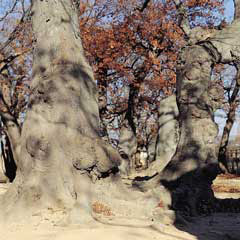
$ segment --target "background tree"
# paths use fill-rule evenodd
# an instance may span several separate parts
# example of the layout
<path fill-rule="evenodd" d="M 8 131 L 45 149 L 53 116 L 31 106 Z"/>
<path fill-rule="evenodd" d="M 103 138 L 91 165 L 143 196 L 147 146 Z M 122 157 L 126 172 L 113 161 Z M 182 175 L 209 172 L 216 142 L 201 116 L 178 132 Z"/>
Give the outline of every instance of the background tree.
<path fill-rule="evenodd" d="M 198 28 L 188 36 L 191 27 L 202 25 L 213 28 L 213 24 L 216 19 L 210 12 L 214 11 L 222 13 L 221 1 L 185 1 L 181 2 L 175 1 L 130 1 L 120 1 L 111 3 L 96 1 L 92 4 L 87 1 L 80 5 L 80 25 L 83 36 L 83 44 L 90 62 L 93 67 L 99 90 L 99 98 L 100 116 L 102 124 L 102 131 L 113 145 L 117 146 L 122 154 L 130 159 L 135 157 L 140 152 L 146 151 L 149 163 L 155 160 L 156 154 L 155 143 L 157 139 L 158 125 L 158 107 L 161 100 L 175 92 L 176 88 L 176 61 L 180 49 L 188 43 L 191 37 L 191 41 L 196 38 L 201 37 L 201 33 Z M 136 139 L 133 153 L 122 152 L 119 143 L 120 136 L 125 135 L 125 131 L 131 132 Z M 139 162 L 133 164 L 133 168 L 144 167 Z"/>
<path fill-rule="evenodd" d="M 14 159 L 9 159 L 8 161 L 17 163 L 17 150 L 19 143 L 19 139 L 21 131 L 21 127 L 23 120 L 23 115 L 25 111 L 29 93 L 28 87 L 31 76 L 31 64 L 32 60 L 31 55 L 32 44 L 31 27 L 31 22 L 29 16 L 29 3 L 26 1 L 18 1 L 20 0 L 8 1 L 3 0 L 0 2 L 2 9 L 0 23 L 1 30 L 0 35 L 1 40 L 0 49 L 0 83 L 1 87 L 0 96 L 0 112 L 1 120 L 3 124 L 1 128 L 1 135 L 6 135 L 9 143 L 8 149 L 13 153 Z M 9 170 L 12 171 L 16 170 Z"/>
<path fill-rule="evenodd" d="M 233 79 L 228 85 L 228 86 L 223 89 L 225 89 L 227 93 L 225 96 L 227 98 L 227 102 L 226 106 L 227 116 L 226 123 L 224 127 L 222 136 L 220 144 L 218 157 L 219 161 L 223 164 L 223 170 L 228 172 L 232 172 L 236 171 L 236 169 L 232 169 L 232 164 L 228 163 L 227 150 L 229 143 L 230 133 L 232 129 L 234 123 L 236 119 L 236 115 L 237 109 L 239 105 L 239 74 L 238 65 L 236 65 L 236 75 Z"/>

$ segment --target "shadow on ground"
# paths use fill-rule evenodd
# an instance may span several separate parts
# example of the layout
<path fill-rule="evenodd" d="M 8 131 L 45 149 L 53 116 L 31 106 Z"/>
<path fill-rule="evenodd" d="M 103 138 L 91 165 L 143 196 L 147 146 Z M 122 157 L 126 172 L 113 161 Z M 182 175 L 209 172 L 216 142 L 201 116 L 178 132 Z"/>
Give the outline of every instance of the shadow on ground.
<path fill-rule="evenodd" d="M 232 176 L 230 180 L 228 176 L 220 175 L 215 179 L 212 189 L 215 191 L 214 195 L 219 197 L 214 197 L 211 201 L 205 202 L 203 201 L 198 203 L 197 208 L 198 216 L 191 216 L 185 211 L 176 211 L 177 215 L 175 225 L 179 230 L 190 233 L 200 240 L 240 240 L 240 201 L 239 197 L 240 189 L 240 178 L 232 178 Z"/>
<path fill-rule="evenodd" d="M 172 201 L 170 209 L 174 211 L 176 219 L 175 218 L 174 226 L 179 230 L 192 235 L 189 239 L 208 240 L 240 240 L 240 199 L 238 195 L 240 195 L 240 178 L 230 180 L 226 177 L 222 177 L 219 181 L 219 173 L 215 175 L 214 172 L 218 172 L 214 170 L 215 166 L 209 173 L 209 165 L 207 169 L 200 171 L 195 171 L 189 172 L 178 179 L 174 181 L 160 181 L 163 186 L 170 192 Z M 218 189 L 219 190 L 225 189 L 223 193 L 212 191 Z M 218 181 L 212 186 L 213 181 L 215 182 L 218 178 Z"/>

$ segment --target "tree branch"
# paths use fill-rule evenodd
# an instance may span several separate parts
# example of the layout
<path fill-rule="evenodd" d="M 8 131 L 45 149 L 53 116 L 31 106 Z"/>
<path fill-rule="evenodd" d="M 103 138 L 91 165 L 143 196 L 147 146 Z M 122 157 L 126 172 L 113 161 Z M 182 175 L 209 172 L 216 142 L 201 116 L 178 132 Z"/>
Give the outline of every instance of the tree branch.
<path fill-rule="evenodd" d="M 3 15 L 5 16 L 0 17 L 0 21 L 3 21 L 7 16 L 13 12 L 18 2 L 18 0 L 16 0 L 13 5 L 11 9 L 9 11 L 5 11 L 7 12 Z"/>
<path fill-rule="evenodd" d="M 27 19 L 28 19 L 29 16 L 31 16 L 31 6 L 25 11 L 24 11 L 22 16 L 18 23 L 10 34 L 8 38 L 4 44 L 1 46 L 0 44 L 0 51 L 3 51 L 15 38 L 18 32 L 21 28 L 22 23 Z"/>
<path fill-rule="evenodd" d="M 0 117 L 7 122 L 11 121 L 12 122 L 16 122 L 16 119 L 10 114 L 9 113 L 0 111 Z"/>
<path fill-rule="evenodd" d="M 141 8 L 139 8 L 137 9 L 141 12 L 145 11 L 143 10 L 146 9 L 148 5 L 151 0 L 145 0 Z"/>
<path fill-rule="evenodd" d="M 240 0 L 234 0 L 234 6 L 235 10 L 234 17 L 234 21 L 240 18 Z"/>
<path fill-rule="evenodd" d="M 176 9 L 178 17 L 178 25 L 182 30 L 185 35 L 185 36 L 189 38 L 189 37 L 191 30 L 190 24 L 188 18 L 186 10 L 183 5 L 183 1 L 182 3 L 180 0 L 176 0 L 172 1 L 174 2 Z"/>
<path fill-rule="evenodd" d="M 9 56 L 1 60 L 0 61 L 0 74 L 8 67 L 9 63 L 10 63 L 14 60 L 20 56 L 24 54 L 28 51 L 30 50 L 25 50 L 27 51 L 23 51 L 23 52 L 12 55 Z"/>

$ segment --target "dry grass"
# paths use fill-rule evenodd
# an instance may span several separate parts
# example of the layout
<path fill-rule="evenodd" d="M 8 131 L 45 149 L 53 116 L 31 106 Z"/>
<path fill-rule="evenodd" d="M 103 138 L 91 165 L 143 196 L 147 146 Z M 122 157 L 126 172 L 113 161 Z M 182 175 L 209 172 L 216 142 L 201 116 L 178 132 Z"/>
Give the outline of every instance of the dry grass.
<path fill-rule="evenodd" d="M 212 188 L 213 191 L 215 192 L 219 192 L 234 193 L 240 193 L 240 188 L 236 188 L 238 187 L 234 188 L 232 185 L 231 187 L 223 185 L 213 185 Z"/>
<path fill-rule="evenodd" d="M 217 177 L 214 181 L 213 186 L 212 184 L 212 189 L 214 192 L 221 193 L 240 193 L 240 176 L 239 176 L 232 174 L 221 174 L 217 176 Z"/>
<path fill-rule="evenodd" d="M 164 206 L 164 205 L 163 201 L 159 200 L 161 201 L 157 204 L 157 208 L 163 208 Z"/>
<path fill-rule="evenodd" d="M 114 216 L 114 214 L 112 212 L 111 208 L 110 208 L 99 202 L 95 202 L 92 204 L 92 208 L 95 213 L 104 215 L 105 216 Z"/>
<path fill-rule="evenodd" d="M 239 179 L 240 177 L 239 175 L 229 174 L 222 174 L 218 175 L 218 178 L 221 179 Z"/>

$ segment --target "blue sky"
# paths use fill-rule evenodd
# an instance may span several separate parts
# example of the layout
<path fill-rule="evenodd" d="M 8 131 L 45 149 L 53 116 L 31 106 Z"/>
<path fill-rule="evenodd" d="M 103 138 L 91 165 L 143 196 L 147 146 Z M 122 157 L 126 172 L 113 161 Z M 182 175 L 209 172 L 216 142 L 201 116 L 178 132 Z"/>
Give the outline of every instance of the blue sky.
<path fill-rule="evenodd" d="M 226 0 L 224 1 L 225 11 L 225 16 L 228 22 L 231 22 L 233 20 L 234 12 L 234 5 L 233 0 Z"/>

